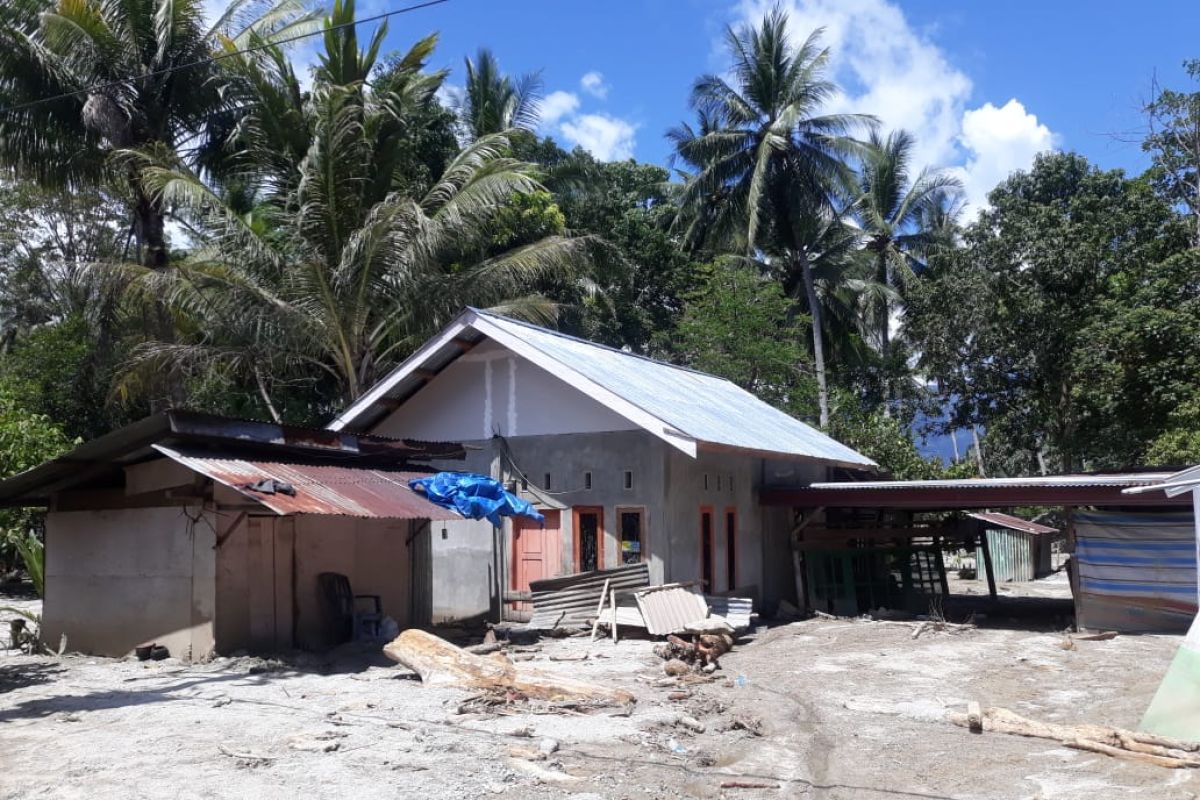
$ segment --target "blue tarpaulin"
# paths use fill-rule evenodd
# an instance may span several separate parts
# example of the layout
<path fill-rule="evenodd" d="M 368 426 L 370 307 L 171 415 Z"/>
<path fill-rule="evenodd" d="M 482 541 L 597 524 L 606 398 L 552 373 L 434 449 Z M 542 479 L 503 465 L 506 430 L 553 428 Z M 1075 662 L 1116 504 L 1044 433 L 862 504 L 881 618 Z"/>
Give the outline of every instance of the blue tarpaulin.
<path fill-rule="evenodd" d="M 473 519 L 487 519 L 496 527 L 502 526 L 502 516 L 525 516 L 544 523 L 544 517 L 530 503 L 508 492 L 498 480 L 478 474 L 451 472 L 441 472 L 429 477 L 409 480 L 409 487 L 424 494 L 428 500 L 439 506 L 455 510 L 465 517 Z"/>

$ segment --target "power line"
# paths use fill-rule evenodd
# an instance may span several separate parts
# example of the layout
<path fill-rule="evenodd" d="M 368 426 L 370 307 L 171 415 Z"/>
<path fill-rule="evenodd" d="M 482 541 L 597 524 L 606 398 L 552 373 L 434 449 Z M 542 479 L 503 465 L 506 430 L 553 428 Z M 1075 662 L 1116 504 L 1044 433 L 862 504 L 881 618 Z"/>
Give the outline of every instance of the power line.
<path fill-rule="evenodd" d="M 413 5 L 387 12 L 318 30 L 268 42 L 263 44 L 153 71 L 148 73 L 59 94 L 24 103 L 13 105 L 0 109 L 1 116 L 67 98 L 99 91 L 179 71 L 217 62 L 224 59 L 259 51 L 329 32 L 386 19 L 390 17 L 446 3 L 450 0 L 428 0 Z"/>

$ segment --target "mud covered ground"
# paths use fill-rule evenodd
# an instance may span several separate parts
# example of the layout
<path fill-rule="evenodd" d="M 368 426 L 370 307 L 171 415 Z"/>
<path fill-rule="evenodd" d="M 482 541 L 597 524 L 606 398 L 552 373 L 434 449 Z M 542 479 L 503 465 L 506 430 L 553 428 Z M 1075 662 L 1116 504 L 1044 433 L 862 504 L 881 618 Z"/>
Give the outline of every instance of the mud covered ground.
<path fill-rule="evenodd" d="M 1066 643 L 1065 634 L 1011 627 L 924 633 L 914 641 L 910 624 L 816 619 L 771 627 L 741 640 L 711 683 L 661 687 L 662 667 L 648 640 L 547 639 L 511 654 L 531 665 L 629 689 L 639 698 L 632 710 L 548 713 L 544 706 L 481 707 L 460 690 L 428 688 L 370 648 L 277 660 L 238 658 L 193 665 L 66 655 L 62 658 L 0 655 L 0 798 L 472 798 L 488 796 L 519 798 L 784 798 L 1146 798 L 1184 800 L 1200 793 L 1198 776 L 1068 749 L 1053 742 L 991 733 L 975 735 L 942 719 L 973 700 L 1042 720 L 1136 726 L 1181 637 L 1146 636 Z M 729 783 L 764 784 L 771 788 L 722 788 Z"/>

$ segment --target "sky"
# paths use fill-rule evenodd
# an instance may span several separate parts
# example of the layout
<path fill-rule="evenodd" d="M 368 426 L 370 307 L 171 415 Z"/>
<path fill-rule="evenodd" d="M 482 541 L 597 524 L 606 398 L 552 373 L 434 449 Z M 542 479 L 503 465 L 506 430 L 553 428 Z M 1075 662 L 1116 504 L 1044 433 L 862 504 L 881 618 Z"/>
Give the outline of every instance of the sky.
<path fill-rule="evenodd" d="M 798 40 L 822 26 L 835 80 L 845 89 L 829 109 L 875 114 L 887 128 L 902 127 L 917 135 L 919 164 L 953 171 L 963 182 L 972 208 L 985 202 L 986 192 L 1013 170 L 1028 167 L 1035 153 L 1053 148 L 1079 151 L 1101 167 L 1138 172 L 1147 165 L 1138 143 L 1144 122 L 1138 110 L 1156 76 L 1162 86 L 1186 87 L 1182 61 L 1200 57 L 1200 2 L 1181 0 L 1132 4 L 1125 2 L 975 2 L 860 0 L 784 0 Z M 670 152 L 665 130 L 692 117 L 687 103 L 691 83 L 701 74 L 726 69 L 722 38 L 726 26 L 759 20 L 770 6 L 761 0 L 510 0 L 451 0 L 446 4 L 393 17 L 386 44 L 398 50 L 433 30 L 441 34 L 433 66 L 451 68 L 450 86 L 463 83 L 463 58 L 483 46 L 493 50 L 506 73 L 540 72 L 545 96 L 542 131 L 569 148 L 578 144 L 604 160 L 630 158 L 667 165 Z M 360 0 L 360 17 L 403 6 L 404 0 Z"/>

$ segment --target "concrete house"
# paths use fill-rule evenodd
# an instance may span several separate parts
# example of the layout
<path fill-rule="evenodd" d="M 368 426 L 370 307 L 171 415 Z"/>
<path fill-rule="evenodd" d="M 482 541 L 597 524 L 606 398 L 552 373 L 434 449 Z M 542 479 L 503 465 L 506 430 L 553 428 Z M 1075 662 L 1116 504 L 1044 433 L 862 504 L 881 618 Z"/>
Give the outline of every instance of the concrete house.
<path fill-rule="evenodd" d="M 488 523 L 459 520 L 433 524 L 432 543 L 432 620 L 502 615 L 518 619 L 527 612 L 529 582 L 541 578 L 646 560 L 653 582 L 702 580 L 712 594 L 736 590 L 752 593 L 769 609 L 783 597 L 796 598 L 796 578 L 790 538 L 794 520 L 790 509 L 761 507 L 759 491 L 800 487 L 830 477 L 831 471 L 870 470 L 876 465 L 869 459 L 723 379 L 617 350 L 479 310 L 468 309 L 331 423 L 330 429 L 406 439 L 465 443 L 466 461 L 444 466 L 497 476 L 546 515 L 544 528 L 529 520 L 506 521 L 504 530 L 493 530 Z"/>
<path fill-rule="evenodd" d="M 429 561 L 427 544 L 431 521 L 457 516 L 408 489 L 407 480 L 429 473 L 409 461 L 462 455 L 458 445 L 431 445 L 167 410 L 78 446 L 70 453 L 0 483 L 0 504 L 47 507 L 42 636 L 53 647 L 65 636 L 70 650 L 120 657 L 141 644 L 157 643 L 183 659 L 201 659 L 213 653 L 324 648 L 338 642 L 318 579 L 323 572 L 346 575 L 354 593 L 378 596 L 383 612 L 403 627 L 428 620 Z"/>

